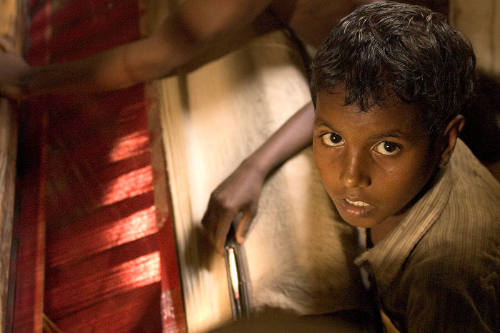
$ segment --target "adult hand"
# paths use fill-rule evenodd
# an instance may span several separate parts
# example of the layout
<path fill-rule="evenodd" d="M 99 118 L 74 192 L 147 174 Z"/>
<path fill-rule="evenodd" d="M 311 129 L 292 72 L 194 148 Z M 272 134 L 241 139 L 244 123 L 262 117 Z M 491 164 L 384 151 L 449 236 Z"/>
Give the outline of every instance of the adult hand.
<path fill-rule="evenodd" d="M 235 236 L 238 243 L 243 243 L 246 234 L 257 211 L 258 202 L 265 179 L 265 175 L 247 159 L 239 167 L 216 188 L 211 194 L 207 209 L 202 219 L 202 223 L 217 252 L 223 254 L 225 242 L 232 223 L 237 218 L 241 217 L 236 225 Z"/>
<path fill-rule="evenodd" d="M 30 69 L 30 67 L 21 56 L 17 54 L 11 43 L 4 37 L 0 37 L 0 94 L 9 98 L 18 99 L 25 97 L 25 91 L 23 91 L 21 83 L 23 78 Z"/>

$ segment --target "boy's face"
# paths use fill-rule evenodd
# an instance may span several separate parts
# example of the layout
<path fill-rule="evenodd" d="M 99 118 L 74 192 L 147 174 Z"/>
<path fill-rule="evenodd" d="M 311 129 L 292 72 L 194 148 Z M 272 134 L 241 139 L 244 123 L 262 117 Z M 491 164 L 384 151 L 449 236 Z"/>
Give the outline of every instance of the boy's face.
<path fill-rule="evenodd" d="M 344 105 L 345 96 L 342 87 L 336 87 L 332 93 L 320 92 L 317 97 L 317 105 L 313 139 L 313 145 L 315 161 L 324 185 L 342 218 L 351 225 L 366 228 L 373 228 L 379 226 L 394 226 L 401 220 L 408 205 L 419 193 L 436 170 L 440 155 L 435 153 L 424 126 L 417 120 L 413 109 L 395 98 L 387 98 L 384 106 L 374 106 L 367 112 L 361 112 L 356 105 Z"/>

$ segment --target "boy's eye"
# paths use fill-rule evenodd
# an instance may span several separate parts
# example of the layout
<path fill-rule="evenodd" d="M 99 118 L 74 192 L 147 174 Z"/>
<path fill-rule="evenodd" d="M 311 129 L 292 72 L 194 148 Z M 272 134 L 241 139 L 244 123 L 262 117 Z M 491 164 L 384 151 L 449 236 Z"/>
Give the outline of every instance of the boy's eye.
<path fill-rule="evenodd" d="M 339 135 L 335 133 L 326 133 L 320 136 L 324 144 L 331 147 L 335 147 L 344 144 L 344 142 L 343 138 Z"/>
<path fill-rule="evenodd" d="M 397 154 L 400 150 L 401 149 L 399 145 L 395 143 L 387 141 L 383 141 L 378 144 L 374 147 L 374 150 L 379 153 L 385 155 L 393 155 Z"/>

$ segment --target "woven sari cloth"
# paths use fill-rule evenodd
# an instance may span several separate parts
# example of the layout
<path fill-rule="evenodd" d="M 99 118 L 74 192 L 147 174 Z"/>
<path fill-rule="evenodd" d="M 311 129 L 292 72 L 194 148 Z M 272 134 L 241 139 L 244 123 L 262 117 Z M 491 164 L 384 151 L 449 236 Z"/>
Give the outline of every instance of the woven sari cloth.
<path fill-rule="evenodd" d="M 155 203 L 153 170 L 148 108 L 144 85 L 137 85 L 128 89 L 95 95 L 54 95 L 30 100 L 24 107 L 20 132 L 20 195 L 19 234 L 18 286 L 28 283 L 31 288 L 17 289 L 14 323 L 15 331 L 41 331 L 41 311 L 63 332 L 185 332 L 184 317 L 173 232 L 168 214 L 159 215 Z M 140 23 L 142 16 L 139 0 L 59 0 L 32 0 L 27 6 L 30 22 L 26 57 L 31 64 L 38 65 L 75 60 L 141 37 Z M 29 267 L 24 268 L 21 259 L 30 262 Z M 158 218 L 162 219 L 162 228 L 157 227 Z"/>

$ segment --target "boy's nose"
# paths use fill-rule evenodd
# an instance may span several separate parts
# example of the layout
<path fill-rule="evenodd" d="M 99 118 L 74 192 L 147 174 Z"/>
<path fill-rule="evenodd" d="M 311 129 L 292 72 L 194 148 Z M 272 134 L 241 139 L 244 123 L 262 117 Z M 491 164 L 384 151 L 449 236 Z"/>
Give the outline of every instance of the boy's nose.
<path fill-rule="evenodd" d="M 342 183 L 346 188 L 350 188 L 365 187 L 371 185 L 371 180 L 369 175 L 367 161 L 364 161 L 362 157 L 358 154 L 346 154 L 343 163 L 342 169 L 340 174 Z"/>

